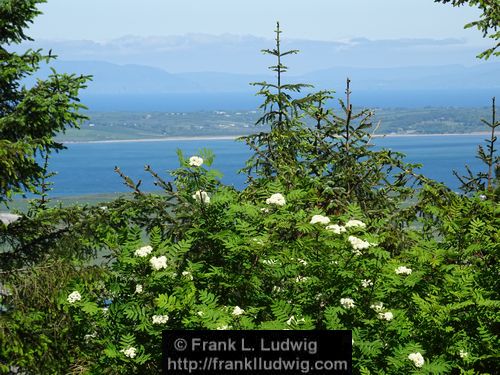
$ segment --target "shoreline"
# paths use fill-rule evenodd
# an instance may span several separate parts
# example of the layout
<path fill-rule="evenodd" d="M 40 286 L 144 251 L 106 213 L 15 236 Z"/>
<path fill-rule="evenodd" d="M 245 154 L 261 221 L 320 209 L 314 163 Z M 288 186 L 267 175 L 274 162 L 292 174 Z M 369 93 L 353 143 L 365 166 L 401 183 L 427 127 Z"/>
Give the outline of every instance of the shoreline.
<path fill-rule="evenodd" d="M 108 140 L 86 141 L 62 141 L 63 144 L 79 144 L 124 143 L 155 142 L 182 141 L 198 141 L 207 140 L 211 141 L 222 140 L 233 140 L 246 135 L 238 135 L 236 136 L 183 136 L 175 137 L 153 138 L 125 139 Z M 470 136 L 489 135 L 489 132 L 475 132 L 471 133 L 448 133 L 418 134 L 410 133 L 412 134 L 399 134 L 395 133 L 383 134 L 377 134 L 373 135 L 373 138 L 378 138 L 387 137 L 391 138 L 404 137 L 432 137 L 455 136 Z"/>
<path fill-rule="evenodd" d="M 63 144 L 72 144 L 95 143 L 126 143 L 149 142 L 177 141 L 186 141 L 209 140 L 234 140 L 242 135 L 236 136 L 195 136 L 191 137 L 187 136 L 174 137 L 154 138 L 125 139 L 108 140 L 90 141 L 62 141 Z"/>

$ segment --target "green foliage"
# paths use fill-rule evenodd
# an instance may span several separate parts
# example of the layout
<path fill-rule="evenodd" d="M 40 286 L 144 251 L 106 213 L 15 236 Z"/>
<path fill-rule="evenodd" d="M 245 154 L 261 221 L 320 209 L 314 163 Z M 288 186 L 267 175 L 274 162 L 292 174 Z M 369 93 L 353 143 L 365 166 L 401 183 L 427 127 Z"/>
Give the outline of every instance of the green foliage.
<path fill-rule="evenodd" d="M 84 107 L 78 102 L 78 91 L 84 87 L 89 77 L 53 73 L 45 80 L 38 80 L 33 87 L 27 88 L 21 83 L 22 79 L 35 73 L 41 63 L 48 63 L 56 57 L 51 54 L 45 55 L 40 51 L 29 50 L 22 54 L 7 51 L 8 46 L 30 39 L 23 31 L 40 12 L 36 9 L 36 5 L 43 2 L 38 0 L 5 0 L 0 3 L 0 59 L 2 67 L 0 71 L 0 203 L 25 190 L 35 192 L 36 184 L 44 176 L 45 168 L 37 161 L 37 156 L 43 157 L 64 147 L 54 140 L 54 136 L 68 127 L 76 127 L 85 117 L 78 112 Z"/>
<path fill-rule="evenodd" d="M 276 57 L 276 64 L 268 68 L 276 73 L 276 83 L 258 82 L 252 84 L 260 87 L 258 94 L 264 97 L 264 102 L 260 107 L 265 111 L 261 118 L 257 121 L 257 125 L 270 125 L 270 132 L 262 132 L 241 138 L 256 153 L 247 163 L 243 171 L 249 174 L 254 172 L 267 178 L 276 175 L 290 184 L 293 176 L 297 174 L 302 175 L 300 159 L 303 155 L 302 147 L 306 140 L 302 140 L 300 136 L 306 136 L 303 119 L 297 114 L 313 99 L 309 97 L 293 99 L 292 93 L 298 93 L 305 88 L 313 86 L 306 84 L 286 84 L 282 82 L 282 76 L 289 68 L 282 63 L 283 57 L 298 53 L 297 49 L 282 52 L 280 38 L 281 30 L 277 22 L 275 48 L 262 50 L 264 54 Z"/>
<path fill-rule="evenodd" d="M 61 291 L 76 278 L 84 279 L 88 284 L 97 280 L 103 275 L 103 270 L 92 267 L 82 270 L 62 259 L 48 261 L 42 266 L 28 267 L 11 272 L 1 271 L 0 301 L 0 373 L 8 373 L 15 368 L 21 368 L 30 373 L 65 373 L 72 367 L 76 369 L 79 365 L 79 353 L 81 338 L 79 334 L 81 329 L 80 322 L 72 320 L 61 306 Z M 89 310 L 90 304 L 84 307 Z"/>
<path fill-rule="evenodd" d="M 166 181 L 148 166 L 144 167 L 164 192 L 151 195 L 119 169 L 115 170 L 133 192 L 131 199 L 121 198 L 102 207 L 79 207 L 48 209 L 42 202 L 14 224 L 0 227 L 3 242 L 0 287 L 0 371 L 7 373 L 16 369 L 28 373 L 65 373 L 140 374 L 161 372 L 161 332 L 170 329 L 339 329 L 352 330 L 354 374 L 493 374 L 498 367 L 500 304 L 498 258 L 500 248 L 498 202 L 475 195 L 459 195 L 413 171 L 419 166 L 405 163 L 402 155 L 386 150 L 372 151 L 372 111 L 352 111 L 349 79 L 340 114 L 324 106 L 331 92 L 312 93 L 297 99 L 303 85 L 283 85 L 281 58 L 297 51 L 281 52 L 278 26 L 275 49 L 264 51 L 276 57 L 277 84 L 260 83 L 264 114 L 258 124 L 270 124 L 270 130 L 244 139 L 256 153 L 245 166 L 250 179 L 242 192 L 223 185 L 215 168 L 215 156 L 207 149 L 187 158 L 179 149 L 179 166 Z M 305 126 L 305 118 L 316 120 L 315 128 Z M 414 183 L 423 183 L 416 198 Z"/>
<path fill-rule="evenodd" d="M 479 172 L 474 175 L 468 166 L 466 166 L 468 176 L 461 176 L 454 171 L 455 176 L 458 178 L 462 185 L 461 188 L 465 193 L 473 193 L 484 192 L 484 199 L 489 198 L 500 202 L 500 156 L 496 155 L 496 151 L 495 144 L 498 138 L 495 132 L 500 123 L 496 118 L 495 96 L 492 99 L 492 119 L 489 123 L 486 119 L 480 119 L 489 129 L 491 133 L 490 138 L 486 140 L 486 149 L 481 145 L 478 146 L 477 158 L 483 162 L 487 168 L 487 172 Z"/>
<path fill-rule="evenodd" d="M 36 72 L 40 64 L 49 63 L 55 58 L 51 52 L 44 54 L 39 50 L 29 50 L 21 54 L 9 51 L 11 46 L 30 39 L 25 33 L 25 29 L 40 12 L 35 7 L 44 1 L 32 0 L 5 0 L 0 3 L 0 204 L 6 203 L 17 193 L 31 192 L 40 195 L 41 199 L 35 202 L 27 214 L 8 226 L 1 224 L 0 232 L 0 372 L 5 373 L 18 367 L 32 373 L 60 373 L 68 370 L 70 363 L 75 364 L 77 343 L 72 337 L 74 331 L 71 319 L 61 310 L 58 294 L 70 280 L 80 276 L 90 280 L 102 270 L 82 269 L 78 265 L 80 260 L 96 253 L 96 249 L 85 236 L 93 225 L 89 219 L 89 212 L 77 207 L 67 210 L 55 209 L 45 210 L 46 194 L 49 188 L 47 168 L 49 155 L 62 149 L 63 145 L 55 141 L 54 137 L 69 127 L 76 127 L 85 117 L 78 112 L 84 108 L 78 101 L 78 91 L 84 87 L 90 77 L 52 73 L 46 80 L 38 80 L 32 87 L 26 87 L 22 81 Z M 60 353 L 67 353 L 62 359 Z M 89 304 L 85 309 L 92 310 Z"/>
<path fill-rule="evenodd" d="M 499 56 L 500 52 L 496 50 L 500 47 L 500 31 L 498 31 L 500 20 L 500 3 L 495 0 L 492 1 L 488 0 L 434 0 L 435 2 L 450 3 L 455 7 L 466 5 L 478 7 L 482 13 L 480 19 L 469 23 L 464 26 L 464 28 L 476 28 L 481 31 L 484 37 L 488 37 L 496 41 L 495 45 L 479 54 L 477 57 L 487 59 L 492 55 Z"/>
<path fill-rule="evenodd" d="M 283 185 L 283 191 L 289 191 L 297 184 L 314 190 L 321 201 L 321 209 L 328 213 L 344 213 L 350 203 L 357 203 L 369 216 L 379 215 L 385 210 L 391 211 L 395 216 L 399 214 L 399 205 L 414 194 L 412 186 L 423 179 L 416 171 L 420 165 L 404 163 L 402 154 L 388 150 L 374 151 L 372 141 L 376 129 L 372 130 L 373 111 L 367 110 L 355 113 L 350 102 L 350 79 L 347 80 L 346 101 L 340 100 L 341 114 L 325 107 L 326 101 L 332 98 L 332 92 L 324 91 L 309 94 L 304 97 L 295 97 L 303 88 L 312 86 L 301 84 L 284 84 L 282 76 L 288 68 L 282 64 L 282 58 L 288 55 L 298 53 L 294 50 L 282 52 L 280 48 L 280 32 L 279 23 L 276 32 L 276 47 L 272 50 L 263 50 L 264 53 L 274 56 L 278 62 L 269 68 L 277 73 L 277 82 L 273 84 L 265 82 L 255 83 L 262 89 L 257 93 L 265 98 L 262 107 L 264 112 L 257 125 L 266 124 L 270 126 L 270 132 L 264 132 L 241 138 L 256 152 L 247 162 L 243 172 L 248 174 L 250 183 L 247 190 L 255 189 L 257 192 L 271 180 L 276 179 L 278 183 Z M 307 126 L 312 120 L 314 127 Z"/>
<path fill-rule="evenodd" d="M 65 298 L 76 289 L 82 294 L 82 301 L 64 304 L 81 330 L 80 336 L 90 335 L 89 348 L 83 350 L 87 372 L 94 373 L 99 367 L 114 372 L 141 373 L 158 371 L 160 365 L 161 329 L 352 329 L 354 342 L 353 362 L 357 373 L 397 374 L 404 373 L 490 373 L 499 359 L 495 349 L 499 344 L 495 322 L 499 319 L 498 280 L 498 208 L 494 202 L 461 196 L 451 198 L 451 208 L 435 208 L 434 226 L 442 233 L 438 238 L 423 238 L 418 230 L 407 228 L 407 247 L 396 254 L 387 250 L 393 234 L 387 217 L 372 219 L 366 218 L 360 206 L 350 205 L 344 215 L 329 215 L 330 223 L 342 225 L 346 231 L 337 233 L 325 224 L 311 222 L 314 215 L 325 214 L 309 203 L 315 195 L 299 187 L 284 195 L 284 206 L 265 201 L 284 186 L 271 182 L 268 192 L 259 191 L 251 201 L 245 194 L 221 186 L 210 191 L 210 202 L 204 203 L 189 199 L 202 170 L 185 163 L 182 156 L 181 167 L 172 174 L 181 177 L 182 185 L 193 189 L 184 193 L 188 202 L 176 208 L 174 220 L 183 220 L 184 226 L 164 230 L 152 228 L 146 240 L 138 228 L 129 225 L 113 252 L 113 259 L 107 276 L 93 282 L 78 278 L 65 289 Z M 422 368 L 416 367 L 407 356 L 418 351 L 426 360 Z M 352 236 L 367 242 L 360 250 L 353 247 Z M 165 255 L 165 267 L 154 268 L 154 262 Z M 124 354 L 128 348 L 135 348 L 136 354 L 132 359 Z M 155 316 L 169 316 L 164 323 L 154 323 Z M 144 254 L 137 251 L 148 243 L 151 249 Z M 106 301 L 112 302 L 104 313 Z M 241 314 L 235 312 L 236 307 L 243 309 Z M 470 221 L 472 211 L 476 218 Z"/>

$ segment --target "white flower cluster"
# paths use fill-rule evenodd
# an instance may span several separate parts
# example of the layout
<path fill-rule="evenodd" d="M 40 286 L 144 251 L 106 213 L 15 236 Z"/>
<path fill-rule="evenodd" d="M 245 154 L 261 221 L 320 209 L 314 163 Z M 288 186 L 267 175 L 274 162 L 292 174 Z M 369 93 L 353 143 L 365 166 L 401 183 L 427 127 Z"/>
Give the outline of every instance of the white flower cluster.
<path fill-rule="evenodd" d="M 408 359 L 409 359 L 413 362 L 416 367 L 421 367 L 423 366 L 425 362 L 423 356 L 418 352 L 414 353 L 412 353 L 408 355 Z"/>
<path fill-rule="evenodd" d="M 297 262 L 305 266 L 308 264 L 307 261 L 306 261 L 303 259 L 297 258 Z"/>
<path fill-rule="evenodd" d="M 150 263 L 153 269 L 155 270 L 159 270 L 163 268 L 167 268 L 167 261 L 166 256 L 161 256 L 159 257 L 153 257 L 150 259 Z"/>
<path fill-rule="evenodd" d="M 153 317 L 152 315 L 152 320 L 153 324 L 165 324 L 168 322 L 169 318 L 169 316 L 167 315 L 154 315 Z"/>
<path fill-rule="evenodd" d="M 267 265 L 271 265 L 270 266 L 278 264 L 278 261 L 275 259 L 266 259 L 262 260 L 262 264 L 263 263 Z"/>
<path fill-rule="evenodd" d="M 408 268 L 405 266 L 401 266 L 395 269 L 395 271 L 396 274 L 403 274 L 410 275 L 412 273 L 412 269 Z"/>
<path fill-rule="evenodd" d="M 390 321 L 394 318 L 394 317 L 393 313 L 389 311 L 390 312 L 379 313 L 378 315 L 379 319 Z"/>
<path fill-rule="evenodd" d="M 72 304 L 76 302 L 76 301 L 80 301 L 82 297 L 81 298 L 81 294 L 77 291 L 74 291 L 68 295 L 67 300 L 68 302 Z"/>
<path fill-rule="evenodd" d="M 382 320 L 391 321 L 394 317 L 393 313 L 389 311 L 383 311 L 385 310 L 384 306 L 382 302 L 377 302 L 369 306 L 376 312 L 378 312 L 378 318 Z"/>
<path fill-rule="evenodd" d="M 349 298 L 342 298 L 340 301 L 341 305 L 345 308 L 350 309 L 355 307 L 355 303 L 353 299 Z"/>
<path fill-rule="evenodd" d="M 207 204 L 210 203 L 210 198 L 206 192 L 204 191 L 198 190 L 192 196 L 192 198 L 201 203 L 202 202 Z"/>
<path fill-rule="evenodd" d="M 203 159 L 201 157 L 195 156 L 191 156 L 189 160 L 189 165 L 193 167 L 200 167 L 203 163 Z"/>
<path fill-rule="evenodd" d="M 371 286 L 373 286 L 373 281 L 369 279 L 363 279 L 361 282 L 361 284 L 363 288 L 367 288 Z"/>
<path fill-rule="evenodd" d="M 261 239 L 257 238 L 252 238 L 252 241 L 259 245 L 262 245 L 260 246 L 264 245 L 264 243 Z"/>
<path fill-rule="evenodd" d="M 140 257 L 145 257 L 149 255 L 153 250 L 153 248 L 152 247 L 148 245 L 149 246 L 145 246 L 138 249 L 134 252 L 134 255 Z"/>
<path fill-rule="evenodd" d="M 310 224 L 314 224 L 318 223 L 321 224 L 326 225 L 330 223 L 330 219 L 328 217 L 320 215 L 315 215 L 311 218 L 310 223 Z"/>
<path fill-rule="evenodd" d="M 462 359 L 465 358 L 469 357 L 468 356 L 468 352 L 464 351 L 465 350 L 460 350 L 459 355 Z"/>
<path fill-rule="evenodd" d="M 143 292 L 143 286 L 141 284 L 137 284 L 135 289 L 135 293 L 139 294 Z"/>
<path fill-rule="evenodd" d="M 345 224 L 345 228 L 355 228 L 357 227 L 362 228 L 366 228 L 366 224 L 363 222 L 359 220 L 350 220 Z"/>
<path fill-rule="evenodd" d="M 299 276 L 296 277 L 295 281 L 298 282 L 304 282 L 308 280 L 310 278 L 308 277 L 299 275 Z"/>
<path fill-rule="evenodd" d="M 16 214 L 6 213 L 0 213 L 0 222 L 1 222 L 6 226 L 15 222 L 21 218 L 21 216 Z"/>
<path fill-rule="evenodd" d="M 232 312 L 232 315 L 237 316 L 241 315 L 246 311 L 242 309 L 238 306 L 235 306 Z"/>
<path fill-rule="evenodd" d="M 336 234 L 340 234 L 344 232 L 346 232 L 346 228 L 337 224 L 332 224 L 334 225 L 329 225 L 324 229 L 331 231 Z"/>
<path fill-rule="evenodd" d="M 126 357 L 133 358 L 135 357 L 137 353 L 137 349 L 133 347 L 128 347 L 130 348 L 120 350 Z"/>
<path fill-rule="evenodd" d="M 93 339 L 97 337 L 97 332 L 93 332 L 92 334 L 88 334 L 84 335 L 84 341 L 87 342 L 88 342 Z"/>
<path fill-rule="evenodd" d="M 361 251 L 359 250 L 367 249 L 370 245 L 370 243 L 354 236 L 349 236 L 348 240 L 353 248 L 353 251 L 355 255 L 361 255 Z"/>
<path fill-rule="evenodd" d="M 377 302 L 373 304 L 369 307 L 372 309 L 376 311 L 376 312 L 380 312 L 384 310 L 384 307 L 382 302 Z"/>
<path fill-rule="evenodd" d="M 286 322 L 287 326 L 288 325 L 296 324 L 305 323 L 305 319 L 304 318 L 298 319 L 297 320 L 293 314 Z"/>
<path fill-rule="evenodd" d="M 274 193 L 276 194 L 272 194 L 271 197 L 267 198 L 266 200 L 266 204 L 270 205 L 272 204 L 280 206 L 284 206 L 286 203 L 286 201 L 283 195 L 279 193 Z"/>
<path fill-rule="evenodd" d="M 182 273 L 182 277 L 183 276 L 189 279 L 189 280 L 193 280 L 193 277 L 191 272 L 189 271 L 183 271 Z"/>

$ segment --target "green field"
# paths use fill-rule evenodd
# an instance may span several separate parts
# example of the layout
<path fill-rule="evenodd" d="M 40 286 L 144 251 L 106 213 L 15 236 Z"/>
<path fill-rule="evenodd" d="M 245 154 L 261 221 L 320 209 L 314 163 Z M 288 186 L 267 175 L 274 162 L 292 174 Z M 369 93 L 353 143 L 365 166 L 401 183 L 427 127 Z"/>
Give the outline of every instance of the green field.
<path fill-rule="evenodd" d="M 70 129 L 64 134 L 56 138 L 61 141 L 96 141 L 141 139 L 175 137 L 223 136 L 234 136 L 251 134 L 257 130 L 255 124 L 261 113 L 257 111 L 205 111 L 203 112 L 88 112 L 89 120 L 82 124 L 81 129 Z M 381 123 L 376 133 L 383 134 L 421 134 L 466 133 L 480 132 L 486 130 L 479 119 L 490 117 L 490 107 L 474 108 L 449 108 L 414 108 L 410 109 L 398 108 L 374 109 L 374 123 Z"/>

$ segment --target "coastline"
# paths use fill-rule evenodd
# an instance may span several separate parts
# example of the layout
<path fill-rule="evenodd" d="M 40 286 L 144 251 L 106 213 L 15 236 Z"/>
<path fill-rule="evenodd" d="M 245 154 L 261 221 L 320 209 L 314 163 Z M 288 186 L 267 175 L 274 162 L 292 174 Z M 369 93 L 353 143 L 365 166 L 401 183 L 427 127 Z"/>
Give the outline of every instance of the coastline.
<path fill-rule="evenodd" d="M 103 143 L 126 143 L 149 142 L 153 142 L 176 141 L 187 141 L 210 140 L 233 140 L 244 135 L 239 135 L 237 136 L 195 136 L 191 137 L 187 136 L 174 137 L 154 138 L 127 139 L 106 140 L 92 141 L 62 141 L 63 144 L 70 144 Z"/>
<path fill-rule="evenodd" d="M 239 135 L 235 136 L 183 136 L 175 137 L 153 138 L 127 139 L 106 140 L 90 141 L 62 141 L 63 144 L 85 144 L 94 143 L 98 144 L 105 143 L 127 143 L 150 142 L 186 141 L 199 141 L 206 140 L 210 141 L 225 140 L 233 140 L 246 135 Z M 399 134 L 395 133 L 383 134 L 377 134 L 373 135 L 373 138 L 380 138 L 387 137 L 391 138 L 404 137 L 429 137 L 468 136 L 489 135 L 489 132 L 474 132 L 472 133 L 451 133 L 417 134 L 413 133 L 407 134 Z"/>
<path fill-rule="evenodd" d="M 376 134 L 372 136 L 376 138 L 379 137 L 424 137 L 422 136 L 430 137 L 434 136 L 438 137 L 447 136 L 470 136 L 487 135 L 491 133 L 489 132 L 486 131 L 482 132 L 460 133 L 406 133 L 400 134 L 396 133 L 382 134 Z"/>

